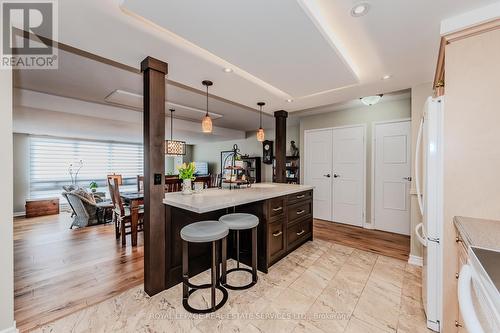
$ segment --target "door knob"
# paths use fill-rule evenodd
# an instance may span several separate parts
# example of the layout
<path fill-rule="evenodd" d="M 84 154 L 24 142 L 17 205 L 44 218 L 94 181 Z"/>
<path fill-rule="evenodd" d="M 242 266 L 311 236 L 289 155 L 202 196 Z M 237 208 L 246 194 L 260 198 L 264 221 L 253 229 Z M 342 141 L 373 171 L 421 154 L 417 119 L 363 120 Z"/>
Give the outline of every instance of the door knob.
<path fill-rule="evenodd" d="M 341 176 L 338 174 L 334 173 L 333 177 L 335 178 L 339 178 Z"/>
<path fill-rule="evenodd" d="M 322 176 L 329 178 L 331 177 L 330 174 L 326 174 Z"/>
<path fill-rule="evenodd" d="M 409 177 L 403 177 L 403 180 L 412 181 L 412 177 L 411 176 Z"/>

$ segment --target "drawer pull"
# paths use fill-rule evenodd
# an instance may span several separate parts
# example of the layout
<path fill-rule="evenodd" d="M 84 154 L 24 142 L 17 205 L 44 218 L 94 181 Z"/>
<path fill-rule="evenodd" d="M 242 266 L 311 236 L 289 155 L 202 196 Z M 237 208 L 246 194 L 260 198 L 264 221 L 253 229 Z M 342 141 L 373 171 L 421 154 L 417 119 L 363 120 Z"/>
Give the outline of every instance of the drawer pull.
<path fill-rule="evenodd" d="M 275 237 L 279 237 L 278 236 L 282 235 L 282 231 L 278 231 L 280 232 L 273 233 L 274 238 Z"/>
<path fill-rule="evenodd" d="M 280 211 L 284 208 L 281 206 L 279 207 L 273 208 L 273 211 L 278 212 L 276 211 Z"/>
<path fill-rule="evenodd" d="M 297 195 L 296 197 L 297 199 L 301 199 L 305 197 L 305 195 L 303 194 L 301 195 Z"/>
<path fill-rule="evenodd" d="M 299 236 L 305 233 L 305 232 L 304 228 L 302 231 L 296 233 L 297 235 L 298 236 Z"/>
<path fill-rule="evenodd" d="M 302 215 L 301 214 L 305 213 L 305 210 L 299 210 L 295 213 L 298 215 Z"/>

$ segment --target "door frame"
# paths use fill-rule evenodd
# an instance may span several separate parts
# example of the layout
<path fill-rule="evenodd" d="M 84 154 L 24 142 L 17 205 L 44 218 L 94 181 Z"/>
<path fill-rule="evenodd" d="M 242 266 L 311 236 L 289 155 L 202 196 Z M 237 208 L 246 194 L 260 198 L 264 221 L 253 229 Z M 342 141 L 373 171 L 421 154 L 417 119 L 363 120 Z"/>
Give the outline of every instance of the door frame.
<path fill-rule="evenodd" d="M 375 226 L 375 190 L 375 162 L 376 154 L 375 156 L 376 147 L 375 140 L 376 136 L 376 132 L 375 130 L 377 125 L 405 122 L 410 121 L 410 138 L 413 139 L 411 127 L 411 117 L 406 118 L 395 119 L 389 120 L 372 122 L 371 126 L 372 136 L 371 169 L 371 221 L 369 228 L 372 229 L 376 229 Z M 412 169 L 412 162 L 410 159 L 410 174 L 413 170 Z M 410 202 L 410 207 L 409 205 L 410 213 L 410 220 L 411 218 L 411 199 Z M 410 142 L 410 149 L 411 151 L 412 146 L 412 142 Z M 410 158 L 412 158 L 412 154 L 410 151 Z M 409 194 L 411 196 L 411 188 Z M 411 230 L 411 224 L 410 227 Z"/>
<path fill-rule="evenodd" d="M 366 136 L 367 128 L 367 123 L 360 123 L 358 124 L 346 125 L 340 126 L 320 128 L 310 129 L 304 130 L 304 154 L 303 152 L 304 160 L 304 175 L 303 179 L 306 180 L 306 168 L 305 170 L 306 163 L 305 156 L 306 158 L 305 152 L 307 139 L 306 136 L 307 133 L 329 130 L 343 129 L 347 128 L 362 127 L 363 129 L 363 185 L 363 209 L 362 228 L 369 228 L 369 224 L 366 220 L 367 215 L 366 214 L 366 192 L 367 179 L 366 175 L 367 149 L 367 134 Z M 333 216 L 333 201 L 332 202 L 331 211 L 330 215 Z M 332 193 L 331 196 L 333 200 L 333 187 L 330 189 Z M 333 153 L 332 155 L 332 166 L 333 164 Z M 330 220 L 327 222 L 336 222 L 331 220 Z"/>

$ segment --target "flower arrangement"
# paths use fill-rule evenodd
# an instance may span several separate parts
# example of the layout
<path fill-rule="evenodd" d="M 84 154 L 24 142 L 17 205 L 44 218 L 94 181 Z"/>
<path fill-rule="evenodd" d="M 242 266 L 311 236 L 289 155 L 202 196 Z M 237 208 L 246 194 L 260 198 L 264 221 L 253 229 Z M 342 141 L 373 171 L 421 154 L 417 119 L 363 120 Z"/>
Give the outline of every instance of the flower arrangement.
<path fill-rule="evenodd" d="M 179 171 L 179 179 L 186 180 L 195 180 L 196 177 L 194 176 L 195 170 L 195 165 L 194 161 L 189 163 L 184 163 L 176 169 Z"/>

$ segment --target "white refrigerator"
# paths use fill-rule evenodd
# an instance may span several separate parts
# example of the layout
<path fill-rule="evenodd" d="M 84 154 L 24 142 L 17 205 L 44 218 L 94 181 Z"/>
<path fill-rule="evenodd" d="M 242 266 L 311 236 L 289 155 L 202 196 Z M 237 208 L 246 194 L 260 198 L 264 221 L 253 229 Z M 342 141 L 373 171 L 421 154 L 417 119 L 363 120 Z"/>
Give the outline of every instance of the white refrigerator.
<path fill-rule="evenodd" d="M 442 260 L 443 210 L 443 123 L 444 97 L 435 98 L 429 97 L 426 103 L 417 138 L 415 162 L 415 175 L 417 195 L 420 211 L 423 217 L 422 222 L 416 226 L 415 232 L 418 239 L 423 245 L 422 292 L 423 304 L 427 319 L 427 327 L 439 333 L 442 319 Z"/>

